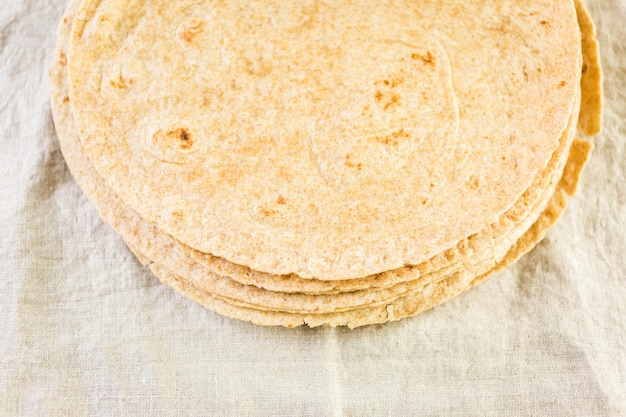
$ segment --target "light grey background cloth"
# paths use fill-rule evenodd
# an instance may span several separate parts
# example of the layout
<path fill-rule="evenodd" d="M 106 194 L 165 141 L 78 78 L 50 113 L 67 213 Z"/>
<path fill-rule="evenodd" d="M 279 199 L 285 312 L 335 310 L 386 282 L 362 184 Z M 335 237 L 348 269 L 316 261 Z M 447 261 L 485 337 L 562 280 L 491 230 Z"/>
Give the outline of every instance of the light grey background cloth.
<path fill-rule="evenodd" d="M 102 223 L 69 174 L 60 152 L 50 113 L 47 70 L 52 59 L 57 24 L 65 1 L 5 0 L 0 12 L 0 416 L 183 416 L 192 415 L 343 416 L 403 415 L 512 416 L 626 416 L 626 0 L 587 1 L 598 28 L 605 74 L 605 132 L 592 140 L 596 146 L 577 195 L 559 224 L 536 249 L 511 268 L 465 294 L 418 317 L 384 325 L 353 329 L 265 328 L 220 317 L 165 287 L 136 261 L 113 231 Z"/>

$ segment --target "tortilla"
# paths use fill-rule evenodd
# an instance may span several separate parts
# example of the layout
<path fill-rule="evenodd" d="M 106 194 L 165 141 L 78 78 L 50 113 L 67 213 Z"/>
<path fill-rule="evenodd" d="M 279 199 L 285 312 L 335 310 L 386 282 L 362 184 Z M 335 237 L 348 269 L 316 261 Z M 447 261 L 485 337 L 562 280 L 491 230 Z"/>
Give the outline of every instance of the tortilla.
<path fill-rule="evenodd" d="M 120 207 L 102 181 L 95 185 L 84 184 L 89 181 L 97 183 L 98 179 L 84 156 L 80 154 L 80 144 L 71 130 L 72 118 L 68 103 L 63 101 L 65 90 L 63 86 L 62 65 L 59 65 L 55 79 L 58 90 L 54 95 L 55 108 L 55 117 L 64 154 L 75 175 L 104 218 L 121 234 L 134 252 L 141 251 L 143 247 L 152 259 L 158 259 L 160 264 L 171 270 L 175 270 L 189 280 L 190 275 L 197 286 L 234 304 L 272 310 L 277 309 L 294 312 L 329 312 L 352 309 L 358 306 L 387 303 L 403 294 L 446 276 L 446 274 L 427 274 L 414 281 L 382 290 L 367 290 L 332 296 L 312 296 L 300 294 L 281 294 L 269 293 L 252 286 L 243 286 L 224 277 L 217 276 L 193 264 L 177 251 L 174 245 L 159 246 L 159 241 L 157 237 L 150 242 L 144 239 L 157 233 L 154 227 L 143 224 L 136 231 L 136 224 L 141 222 L 136 215 Z M 551 173 L 555 169 L 551 186 L 547 183 L 532 188 L 549 196 L 559 178 L 566 155 L 564 151 L 568 148 L 573 131 L 571 129 L 563 139 L 559 152 L 555 154 L 546 171 Z M 517 227 L 520 234 L 506 237 L 514 240 L 529 227 L 534 220 L 532 216 Z M 63 31 L 60 31 L 59 55 L 63 56 Z M 497 256 L 498 251 L 489 248 L 483 251 L 488 253 L 487 257 Z M 506 244 L 502 249 L 506 251 L 511 244 Z M 537 202 L 539 209 L 546 203 Z M 115 212 L 116 208 L 122 213 Z M 450 272 L 457 272 L 458 268 Z M 134 232 L 128 233 L 129 229 Z"/>
<path fill-rule="evenodd" d="M 224 295 L 218 291 L 225 287 L 219 287 L 217 294 L 215 285 L 206 287 L 207 282 L 211 284 L 211 281 L 221 280 L 228 285 L 230 280 L 224 277 L 207 278 L 206 276 L 196 274 L 194 278 L 180 277 L 175 278 L 179 281 L 187 283 L 186 285 L 191 285 L 198 291 L 216 299 L 240 307 L 247 306 L 253 309 L 271 311 L 277 309 L 284 313 L 286 308 L 291 309 L 290 312 L 296 314 L 304 312 L 304 314 L 311 313 L 328 313 L 336 314 L 342 311 L 347 312 L 367 309 L 371 309 L 377 306 L 384 305 L 391 306 L 405 303 L 407 298 L 415 297 L 418 291 L 425 291 L 425 288 L 429 288 L 440 283 L 445 287 L 452 280 L 459 280 L 461 276 L 465 279 L 473 274 L 476 275 L 479 270 L 481 275 L 485 272 L 476 268 L 484 268 L 485 265 L 490 265 L 488 269 L 492 267 L 495 263 L 494 259 L 501 259 L 501 255 L 497 254 L 504 249 L 505 253 L 509 245 L 503 246 L 502 242 L 499 242 L 499 246 L 490 247 L 486 242 L 482 247 L 484 258 L 477 256 L 478 252 L 464 258 L 463 268 L 457 269 L 450 269 L 443 273 L 441 270 L 430 274 L 425 274 L 424 276 L 416 275 L 422 278 L 418 284 L 417 280 L 405 283 L 407 285 L 396 285 L 393 289 L 395 293 L 391 291 L 382 291 L 377 293 L 372 291 L 363 291 L 361 295 L 368 292 L 369 300 L 365 299 L 365 304 L 355 305 L 354 303 L 342 301 L 342 296 L 347 296 L 354 299 L 353 294 L 343 294 L 337 297 L 302 297 L 302 294 L 296 294 L 289 300 L 291 307 L 285 307 L 283 295 L 279 294 L 272 294 L 268 292 L 259 291 L 259 288 L 252 288 L 251 291 L 256 291 L 261 297 L 261 301 L 257 296 L 256 301 L 259 304 L 255 304 L 255 294 L 245 291 L 234 294 L 236 298 L 231 298 L 232 293 Z M 559 190 L 567 190 L 568 193 L 573 194 L 578 180 L 580 169 L 588 156 L 589 148 L 585 148 L 578 144 L 572 150 L 564 176 L 559 185 Z M 52 68 L 53 78 L 57 79 L 56 91 L 53 86 L 53 94 L 56 104 L 52 109 L 56 108 L 55 113 L 55 122 L 59 131 L 70 131 L 72 130 L 62 125 L 73 125 L 71 111 L 65 110 L 58 110 L 64 106 L 68 107 L 69 98 L 63 95 L 64 94 L 62 83 L 58 78 L 62 77 L 61 70 Z M 502 235 L 503 240 L 511 239 L 518 231 L 523 232 L 527 226 L 522 226 L 522 224 L 531 223 L 536 216 L 532 214 L 534 208 L 538 203 L 542 208 L 544 203 L 534 202 L 535 206 L 530 205 L 532 202 L 527 195 L 529 192 L 528 189 L 524 195 L 527 199 L 522 198 L 516 202 L 516 206 L 519 205 L 525 209 L 529 215 L 524 219 L 517 218 L 521 222 L 511 229 L 513 234 L 506 235 Z M 551 172 L 551 176 L 546 177 L 551 179 L 548 184 L 554 184 L 545 188 L 536 186 L 537 178 L 530 189 L 534 188 L 543 191 L 543 195 L 550 195 L 551 191 L 556 184 L 554 178 L 558 179 L 564 163 L 558 163 L 555 170 L 553 161 L 557 161 L 559 153 L 555 152 L 552 156 L 551 164 L 544 168 L 544 172 Z M 77 162 L 80 158 L 76 159 L 72 156 L 66 156 L 73 174 L 82 178 L 77 178 L 83 189 L 83 177 L 94 177 L 93 168 L 91 168 L 86 158 L 83 156 L 84 162 L 73 167 L 70 161 Z M 88 185 L 86 189 L 96 190 L 96 197 L 107 196 L 107 193 L 111 194 L 102 180 L 95 175 L 95 179 L 92 178 L 93 182 L 99 179 L 102 184 Z M 148 258 L 143 258 L 142 249 L 135 246 L 133 241 L 127 242 L 129 246 L 141 259 L 145 263 L 149 263 Z M 474 243 L 474 249 L 480 248 L 475 243 L 481 241 L 475 235 L 471 238 L 466 240 L 466 244 L 470 242 Z M 166 271 L 167 268 L 164 268 L 160 265 L 152 263 L 151 267 L 160 271 Z M 561 139 L 559 142 L 562 148 L 566 143 L 566 149 L 569 145 L 570 141 Z M 65 58 L 61 48 L 60 54 L 60 64 L 62 64 Z M 107 206 L 109 205 L 101 201 L 97 201 L 95 206 Z M 75 145 L 70 145 L 80 150 L 80 145 L 75 138 Z M 60 35 L 59 44 L 62 49 L 62 31 L 60 27 Z M 68 19 L 61 26 L 67 30 L 69 21 Z M 305 282 L 325 282 L 316 280 L 305 280 L 295 277 Z M 501 222 L 506 219 L 512 224 L 511 219 L 506 216 L 502 216 Z M 153 252 L 153 256 L 160 260 L 162 256 Z M 61 132 L 59 135 L 63 146 L 68 147 L 62 142 L 68 142 L 60 137 L 62 136 Z M 530 208 L 518 203 L 521 201 L 531 206 Z M 150 249 L 150 242 L 143 239 L 143 247 L 147 242 Z M 138 223 L 142 222 L 135 213 L 134 215 Z M 512 207 L 507 214 L 509 217 L 511 212 L 515 212 Z M 72 4 L 67 12 L 71 15 Z M 562 137 L 571 137 L 571 132 Z M 181 248 L 186 247 L 178 242 L 176 242 Z M 490 244 L 496 239 L 491 237 Z M 367 281 L 367 279 L 362 280 L 353 280 L 363 282 Z M 245 268 L 232 264 L 236 268 Z M 69 152 L 64 148 L 64 155 Z M 188 248 L 187 248 L 193 253 L 200 254 Z M 90 192 L 86 192 L 91 200 Z M 188 265 L 187 271 L 193 266 Z M 227 263 L 225 260 L 219 260 L 223 263 Z M 272 277 L 282 279 L 287 277 Z M 466 252 L 462 255 L 468 255 L 466 247 Z M 236 290 L 241 288 L 235 285 Z M 518 209 L 517 213 L 523 213 Z M 133 217 L 132 211 L 129 217 Z M 145 224 L 144 227 L 152 227 Z M 156 233 L 160 233 L 155 227 Z M 163 248 L 159 249 L 163 254 Z M 470 259 L 475 263 L 471 264 Z M 586 145 L 590 148 L 590 143 Z M 539 178 L 544 178 L 540 174 Z M 535 190 L 535 194 L 537 194 L 538 190 Z M 110 200 L 105 199 L 106 203 Z M 504 226 L 499 225 L 500 229 Z M 68 18 L 66 12 L 66 20 Z M 502 222 L 506 225 L 506 221 Z M 105 207 L 104 210 L 109 210 Z M 494 227 L 494 224 L 489 227 Z M 517 240 L 517 237 L 512 238 Z M 206 271 L 201 272 L 206 274 Z M 311 303 L 312 299 L 315 302 Z M 583 97 L 585 93 L 583 90 Z"/>
<path fill-rule="evenodd" d="M 488 231 L 483 231 L 467 242 L 461 242 L 454 248 L 420 265 L 407 268 L 408 272 L 401 270 L 370 277 L 365 280 L 345 280 L 337 283 L 320 281 L 307 282 L 296 276 L 274 276 L 261 273 L 225 261 L 207 254 L 203 254 L 181 245 L 187 254 L 201 263 L 205 264 L 212 272 L 229 276 L 246 285 L 253 285 L 276 291 L 301 292 L 313 293 L 345 291 L 361 289 L 371 286 L 382 288 L 403 280 L 403 276 L 415 278 L 417 273 L 424 274 L 433 269 L 433 265 L 440 264 L 442 265 L 453 258 L 459 257 L 453 251 L 470 245 L 469 250 L 473 250 L 472 245 L 480 240 L 480 236 Z M 583 41 L 586 36 L 583 32 Z M 453 269 L 448 266 L 448 270 Z"/>
<path fill-rule="evenodd" d="M 355 278 L 423 262 L 496 221 L 519 198 L 551 156 L 571 114 L 581 70 L 580 32 L 571 2 L 546 0 L 538 3 L 468 1 L 444 7 L 440 2 L 421 2 L 418 11 L 410 2 L 318 4 L 309 10 L 276 2 L 229 2 L 218 7 L 192 1 L 162 2 L 84 0 L 72 29 L 68 66 L 71 102 L 83 148 L 101 176 L 130 207 L 161 230 L 193 248 L 257 270 L 279 275 L 293 272 L 302 277 L 329 280 Z"/>

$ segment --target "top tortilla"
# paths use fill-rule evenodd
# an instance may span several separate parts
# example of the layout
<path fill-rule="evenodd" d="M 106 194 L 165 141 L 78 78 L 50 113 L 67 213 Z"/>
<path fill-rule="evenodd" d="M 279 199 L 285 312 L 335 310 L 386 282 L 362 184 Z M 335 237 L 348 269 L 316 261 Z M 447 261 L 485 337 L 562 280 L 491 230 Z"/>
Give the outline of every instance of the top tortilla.
<path fill-rule="evenodd" d="M 68 63 L 71 102 L 84 149 L 99 173 L 122 199 L 148 221 L 193 248 L 260 271 L 330 280 L 357 278 L 425 260 L 494 222 L 523 193 L 557 146 L 571 111 L 581 70 L 580 33 L 573 4 L 569 1 L 505 2 L 468 1 L 459 3 L 413 2 L 332 2 L 332 7 L 320 2 L 230 2 L 218 5 L 204 1 L 86 1 L 82 3 L 73 28 Z"/>

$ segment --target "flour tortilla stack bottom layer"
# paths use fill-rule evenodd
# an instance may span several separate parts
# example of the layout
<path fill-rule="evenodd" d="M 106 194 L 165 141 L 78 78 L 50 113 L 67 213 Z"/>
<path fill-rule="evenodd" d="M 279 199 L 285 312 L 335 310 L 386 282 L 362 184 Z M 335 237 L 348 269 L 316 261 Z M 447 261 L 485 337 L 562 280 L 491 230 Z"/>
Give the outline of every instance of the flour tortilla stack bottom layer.
<path fill-rule="evenodd" d="M 581 2 L 577 7 L 583 30 L 583 51 L 586 67 L 580 92 L 580 72 L 573 93 L 573 103 L 568 103 L 565 123 L 544 166 L 540 166 L 529 185 L 495 220 L 471 235 L 459 240 L 456 244 L 415 265 L 408 265 L 363 277 L 344 279 L 351 269 L 341 265 L 336 276 L 323 275 L 323 279 L 295 274 L 279 275 L 255 270 L 195 249 L 164 232 L 158 219 L 153 224 L 134 210 L 133 201 L 126 201 L 117 194 L 114 185 L 100 176 L 97 161 L 84 150 L 84 134 L 75 124 L 76 100 L 82 93 L 75 88 L 68 94 L 67 68 L 72 69 L 72 60 L 79 54 L 68 51 L 68 35 L 74 21 L 93 35 L 99 30 L 112 37 L 122 31 L 131 41 L 94 38 L 107 46 L 120 42 L 140 47 L 141 30 L 150 31 L 155 23 L 167 25 L 172 22 L 140 23 L 146 11 L 140 3 L 113 13 L 116 22 L 133 22 L 134 28 L 109 26 L 111 15 L 104 12 L 85 25 L 93 4 L 71 2 L 59 28 L 58 59 L 52 70 L 53 110 L 63 152 L 74 176 L 106 222 L 112 225 L 134 251 L 162 281 L 221 314 L 258 323 L 291 326 L 306 323 L 312 326 L 321 324 L 354 326 L 397 319 L 416 314 L 457 294 L 532 248 L 565 207 L 565 194 L 573 194 L 581 170 L 590 150 L 590 143 L 573 139 L 576 122 L 583 133 L 596 134 L 601 111 L 600 76 L 593 26 Z M 111 79 L 109 85 L 133 95 L 132 86 L 137 85 L 142 77 L 128 78 L 127 56 L 122 66 L 113 62 L 118 79 Z M 202 31 L 202 18 L 197 19 L 195 33 L 177 32 L 184 43 Z M 455 136 L 462 123 L 458 120 L 462 108 L 455 102 Z M 117 118 L 102 122 L 110 131 L 118 122 Z M 298 157 L 298 142 L 285 149 Z M 427 50 L 426 57 L 434 65 L 441 62 Z M 293 10 L 283 16 L 287 23 L 297 12 Z M 204 139 L 195 135 L 185 140 L 195 143 Z M 391 146 L 401 147 L 402 141 L 397 136 Z M 312 266 L 300 263 L 296 267 L 300 271 Z M 583 102 L 580 119 L 578 113 L 581 94 Z M 178 161 L 183 166 L 191 163 L 191 159 Z M 567 86 L 567 80 L 559 83 L 559 90 Z M 391 84 L 410 82 L 383 80 Z M 146 168 L 125 166 L 122 170 Z M 160 161 L 168 166 L 177 161 Z M 366 263 L 359 265 L 360 271 L 366 269 Z M 73 20 L 79 6 L 78 19 Z M 551 115 L 559 119 L 553 108 Z M 171 153 L 170 159 L 180 157 Z M 447 62 L 449 72 L 453 64 Z M 271 256 L 271 251 L 261 256 Z M 195 174 L 202 181 L 202 174 Z M 184 20 L 191 16 L 179 16 Z"/>

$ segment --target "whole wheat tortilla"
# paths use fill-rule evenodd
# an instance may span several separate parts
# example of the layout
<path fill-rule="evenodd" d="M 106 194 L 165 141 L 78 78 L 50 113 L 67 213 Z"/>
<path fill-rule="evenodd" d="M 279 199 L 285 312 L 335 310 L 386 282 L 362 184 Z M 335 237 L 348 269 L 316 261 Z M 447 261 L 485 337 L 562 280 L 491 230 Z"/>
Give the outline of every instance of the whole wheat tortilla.
<path fill-rule="evenodd" d="M 379 303 L 381 303 L 387 301 L 383 298 L 381 302 L 379 297 L 378 302 Z M 247 299 L 247 297 L 244 297 L 244 299 Z M 324 298 L 321 298 L 321 300 L 324 300 Z M 254 297 L 251 298 L 254 299 Z M 324 302 L 325 304 L 325 301 Z"/>
<path fill-rule="evenodd" d="M 409 287 L 405 286 L 398 286 L 394 288 L 395 292 L 388 291 L 383 294 L 373 294 L 370 290 L 369 298 L 366 299 L 365 303 L 371 303 L 375 302 L 380 304 L 389 301 L 392 297 L 396 297 L 403 292 L 406 292 Z M 271 308 L 269 309 L 280 308 L 285 309 L 290 308 L 294 311 L 298 308 L 303 308 L 302 306 L 309 304 L 312 297 L 299 297 L 297 296 L 290 300 L 292 302 L 291 307 L 287 307 L 283 304 L 277 304 L 264 302 L 260 302 L 259 306 L 265 308 Z M 334 305 L 347 306 L 343 308 L 351 308 L 356 305 L 353 304 L 342 302 L 341 297 L 335 297 L 335 303 L 331 303 L 329 297 L 316 297 L 315 302 L 318 307 L 313 307 L 316 312 L 320 309 L 319 305 L 321 305 L 332 310 L 339 309 Z M 242 300 L 246 300 L 247 304 L 253 305 L 258 296 L 256 293 L 260 292 L 256 289 L 247 289 L 251 291 L 243 292 L 239 291 L 238 297 Z M 215 295 L 219 295 L 229 297 L 233 296 L 232 292 L 224 294 L 224 285 L 219 286 L 213 285 L 207 287 L 205 284 L 204 289 L 210 291 Z M 201 283 L 203 279 L 206 281 L 207 277 L 201 274 L 195 281 Z M 60 37 L 59 44 L 61 49 L 63 48 L 63 39 L 64 34 L 60 32 Z M 186 276 L 189 272 L 191 267 L 188 264 L 185 269 L 186 273 L 179 272 Z M 155 256 L 153 251 L 151 256 L 163 261 L 163 256 Z M 60 94 L 56 94 L 57 100 L 62 96 L 63 92 L 61 88 Z M 74 161 L 71 155 L 68 161 L 71 166 Z M 162 253 L 166 254 L 170 252 L 167 247 L 165 250 L 161 250 Z M 62 99 L 58 106 L 63 106 L 64 104 L 67 108 L 67 103 L 63 103 Z M 64 130 L 59 122 L 60 134 Z M 358 298 L 353 294 L 349 294 L 349 298 Z M 129 242 L 129 246 L 133 247 L 135 242 Z M 231 301 L 237 302 L 239 300 L 231 298 Z M 212 280 L 208 279 L 209 283 L 213 284 Z M 66 148 L 65 150 L 66 154 L 68 153 Z M 236 287 L 234 288 L 237 290 L 240 288 Z M 415 288 L 414 284 L 411 288 Z M 69 115 L 68 119 L 72 117 Z M 423 283 L 429 282 L 428 280 Z M 178 271 L 180 269 L 174 269 Z M 214 282 L 217 279 L 213 279 Z M 218 277 L 218 279 L 223 279 Z M 62 50 L 59 52 L 62 53 Z M 64 142 L 63 137 L 62 140 Z"/>
<path fill-rule="evenodd" d="M 176 260 L 176 248 L 170 246 L 160 247 L 148 244 L 140 239 L 155 233 L 148 231 L 143 232 L 127 234 L 126 240 L 132 248 L 138 244 L 140 249 L 132 249 L 136 252 L 145 248 L 153 259 L 158 259 L 161 263 L 171 261 L 166 268 L 174 270 L 185 277 L 194 276 L 190 279 L 204 290 L 238 305 L 255 305 L 261 309 L 277 309 L 294 312 L 329 312 L 350 309 L 364 305 L 387 303 L 407 292 L 444 276 L 424 276 L 417 282 L 411 282 L 381 291 L 368 290 L 335 296 L 317 296 L 270 294 L 255 287 L 243 286 L 228 279 L 214 275 L 185 261 L 180 255 Z M 83 177 L 90 169 L 85 158 L 72 152 L 73 147 L 78 152 L 80 145 L 77 138 L 72 139 L 71 134 L 65 125 L 71 125 L 71 113 L 67 102 L 63 103 L 64 89 L 62 85 L 62 65 L 57 68 L 58 77 L 54 77 L 60 85 L 55 96 L 55 116 L 64 153 L 70 166 L 82 185 L 85 181 Z M 137 217 L 123 211 L 113 222 L 109 209 L 115 209 L 115 201 L 108 202 L 106 186 L 95 186 L 105 192 L 100 194 L 92 192 L 93 186 L 85 186 L 87 195 L 93 199 L 104 219 L 109 221 L 124 237 L 125 224 Z M 553 164 L 546 167 L 548 172 L 555 170 L 553 182 L 555 186 L 565 161 L 561 154 L 567 156 L 565 151 L 570 144 L 569 139 L 563 141 L 559 153 L 554 155 Z M 542 185 L 533 187 L 544 192 L 548 195 L 552 192 L 553 186 Z M 63 33 L 60 33 L 59 46 L 59 54 L 63 56 Z M 530 220 L 526 220 L 527 226 L 522 225 L 519 234 L 525 231 L 534 220 L 533 216 Z M 490 248 L 488 257 L 498 257 L 497 252 Z M 518 235 L 507 236 L 507 239 L 517 239 Z M 506 250 L 511 244 L 507 244 L 502 248 Z M 545 203 L 538 202 L 540 208 Z M 554 163 L 561 167 L 555 169 Z M 569 137 L 574 132 L 568 132 Z M 564 163 L 558 163 L 561 158 Z"/>
<path fill-rule="evenodd" d="M 191 247 L 255 269 L 279 275 L 293 272 L 304 278 L 335 279 L 358 278 L 426 260 L 497 220 L 524 192 L 553 153 L 571 112 L 580 75 L 580 35 L 572 2 L 545 0 L 537 3 L 469 1 L 445 8 L 440 2 L 421 2 L 419 10 L 404 2 L 322 5 L 298 11 L 274 2 L 230 2 L 217 8 L 201 2 L 84 1 L 75 20 L 69 54 L 70 97 L 82 143 L 90 160 L 112 189 L 146 220 Z"/>
<path fill-rule="evenodd" d="M 314 293 L 330 291 L 353 290 L 369 286 L 384 287 L 395 280 L 399 281 L 398 276 L 403 276 L 405 271 L 395 271 L 374 277 L 369 277 L 365 280 L 357 280 L 343 281 L 338 283 L 319 281 L 306 282 L 296 276 L 290 276 L 278 277 L 253 271 L 238 265 L 231 264 L 221 259 L 191 251 L 191 256 L 204 263 L 214 272 L 224 275 L 228 275 L 245 284 L 250 284 L 278 291 L 297 291 Z M 409 276 L 414 276 L 418 273 L 424 274 L 433 269 L 428 267 L 438 264 L 437 260 L 433 259 L 423 265 L 411 267 Z M 457 255 L 449 250 L 439 256 L 443 263 Z M 470 245 L 479 240 L 480 234 L 469 241 Z M 585 37 L 583 32 L 583 41 Z"/>
<path fill-rule="evenodd" d="M 130 245 L 131 247 L 133 246 L 131 245 Z M 571 167 L 571 164 L 570 165 Z M 384 301 L 384 300 L 383 299 L 383 301 Z M 379 303 L 380 303 L 380 302 L 379 301 Z"/>
<path fill-rule="evenodd" d="M 229 300 L 231 304 L 254 306 L 255 300 L 259 309 L 281 309 L 285 311 L 297 312 L 298 309 L 307 309 L 313 312 L 325 312 L 324 307 L 333 311 L 344 309 L 352 309 L 356 306 L 354 301 L 346 303 L 345 298 L 360 299 L 359 303 L 372 304 L 380 304 L 387 303 L 409 290 L 418 287 L 411 284 L 395 286 L 394 291 L 376 292 L 370 291 L 365 298 L 362 294 L 351 293 L 346 296 L 329 297 L 282 296 L 277 298 L 275 294 L 267 294 L 255 288 L 245 288 L 229 282 L 225 278 L 213 277 L 205 271 L 198 274 L 193 274 L 194 267 L 187 264 L 180 274 L 187 276 L 191 274 L 197 286 L 219 298 Z M 74 146 L 78 149 L 80 145 L 76 137 L 72 143 L 67 143 L 71 139 L 63 125 L 71 122 L 71 115 L 68 111 L 69 107 L 62 99 L 64 91 L 61 85 L 57 94 L 54 94 L 55 100 L 55 117 L 58 121 L 57 126 L 65 154 L 73 171 L 82 175 L 80 169 L 89 169 L 88 164 L 84 163 L 78 168 L 75 163 L 78 159 L 68 148 Z M 175 249 L 166 247 L 159 249 L 160 254 L 156 257 L 152 251 L 153 258 L 158 259 L 162 262 L 168 259 L 168 255 L 175 253 Z M 108 219 L 107 208 L 102 208 L 103 202 L 98 199 L 96 206 L 105 212 L 103 218 Z M 127 217 L 121 216 L 121 220 L 112 223 L 116 225 L 133 216 L 129 214 Z M 562 163 L 561 168 L 557 168 L 554 175 L 559 179 L 562 168 Z M 563 142 L 562 148 L 566 150 L 569 145 L 569 140 Z M 58 53 L 62 54 L 63 42 L 60 38 L 59 44 L 61 49 Z M 127 240 L 129 246 L 133 247 L 136 242 Z M 557 153 L 553 161 L 558 161 L 561 157 Z M 92 194 L 89 190 L 93 187 L 87 187 L 87 193 L 91 198 Z M 553 186 L 542 185 L 548 190 L 552 190 Z M 130 236 L 143 237 L 141 232 Z M 238 292 L 233 300 L 233 289 Z M 114 204 L 105 204 L 106 207 L 114 207 Z M 58 72 L 62 72 L 62 66 L 58 66 Z M 84 179 L 81 175 L 79 181 L 83 183 Z M 147 246 L 149 252 L 155 248 Z M 65 114 L 64 118 L 60 118 L 59 114 Z M 425 280 L 420 286 L 430 282 Z M 222 281 L 221 285 L 213 281 Z M 100 189 L 107 190 L 102 185 Z M 141 250 L 133 249 L 136 253 Z M 549 166 L 552 171 L 554 166 Z M 556 185 L 556 180 L 551 181 Z M 240 302 L 245 299 L 245 303 Z M 286 305 L 285 301 L 290 301 Z"/>

